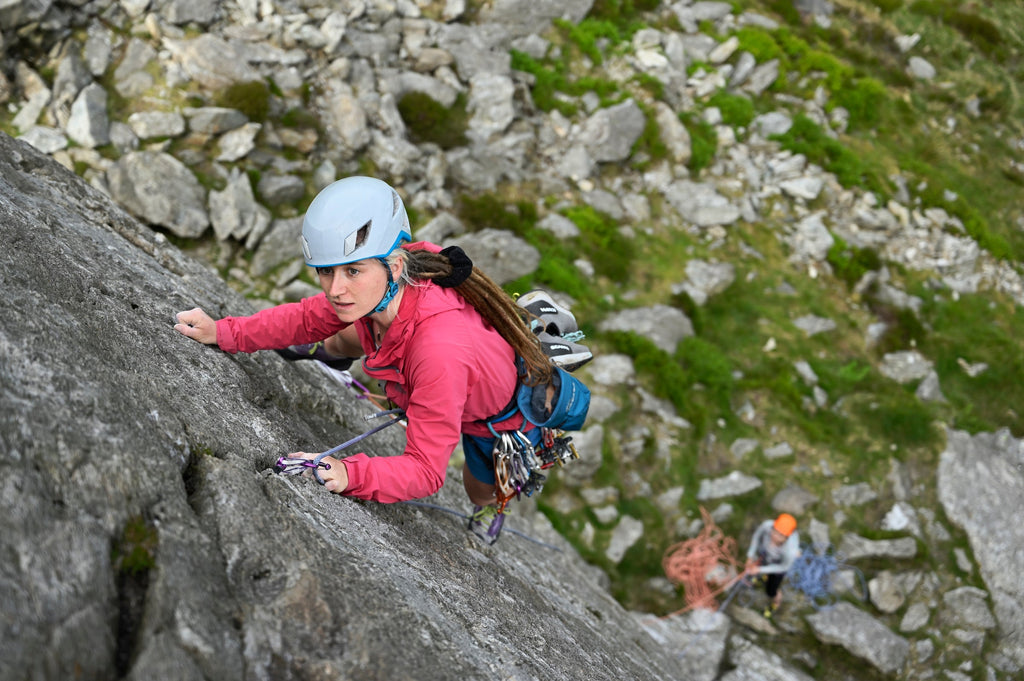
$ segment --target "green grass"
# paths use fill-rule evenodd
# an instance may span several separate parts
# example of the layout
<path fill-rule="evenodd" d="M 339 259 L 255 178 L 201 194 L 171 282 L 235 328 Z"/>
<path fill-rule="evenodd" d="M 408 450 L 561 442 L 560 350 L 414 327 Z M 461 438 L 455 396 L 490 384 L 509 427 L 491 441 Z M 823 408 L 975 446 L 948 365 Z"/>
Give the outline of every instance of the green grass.
<path fill-rule="evenodd" d="M 735 128 L 746 128 L 756 115 L 755 105 L 749 97 L 718 90 L 707 101 L 707 106 L 719 108 L 724 123 Z"/>
<path fill-rule="evenodd" d="M 218 106 L 240 110 L 253 122 L 265 122 L 270 111 L 271 88 L 266 81 L 250 81 L 233 83 L 218 94 L 216 101 Z"/>
<path fill-rule="evenodd" d="M 954 406 L 955 426 L 974 431 L 1009 427 L 1016 437 L 1024 436 L 1024 410 L 1017 407 L 1024 398 L 1024 350 L 1020 342 L 1024 329 L 1024 312 L 1020 307 L 998 297 L 983 295 L 971 295 L 941 302 L 929 301 L 922 314 L 932 328 L 919 345 L 923 353 L 934 361 L 944 394 Z M 989 369 L 972 378 L 962 366 L 982 364 L 987 364 Z"/>
<path fill-rule="evenodd" d="M 694 175 L 699 175 L 700 171 L 710 165 L 717 151 L 717 134 L 710 124 L 692 114 L 681 114 L 680 118 L 689 133 L 691 140 L 691 157 L 687 166 Z"/>
<path fill-rule="evenodd" d="M 111 562 L 119 572 L 129 575 L 136 576 L 146 573 L 155 566 L 155 553 L 157 548 L 158 538 L 156 529 L 151 526 L 140 516 L 135 516 L 126 523 L 119 541 L 112 550 Z"/>
<path fill-rule="evenodd" d="M 413 141 L 418 143 L 433 142 L 443 149 L 450 149 L 467 144 L 466 132 L 469 116 L 466 110 L 466 98 L 463 93 L 458 96 L 452 107 L 446 107 L 425 92 L 412 91 L 403 95 L 397 103 L 397 107 Z"/>
<path fill-rule="evenodd" d="M 1024 313 L 1013 301 L 992 292 L 953 297 L 933 273 L 910 272 L 884 261 L 883 251 L 836 241 L 827 258 L 832 274 L 813 280 L 791 263 L 781 238 L 795 214 L 768 199 L 756 224 L 736 223 L 723 241 L 674 228 L 658 191 L 644 190 L 653 219 L 624 225 L 567 195 L 537 196 L 531 183 L 509 183 L 495 194 L 457 196 L 455 212 L 469 228 L 510 230 L 542 253 L 540 269 L 505 286 L 512 293 L 542 287 L 568 294 L 594 354 L 622 353 L 632 358 L 638 385 L 669 404 L 693 427 L 677 429 L 634 407 L 627 385 L 607 388 L 622 408 L 605 422 L 600 468 L 588 484 L 620 491 L 619 512 L 643 520 L 646 534 L 617 566 L 604 556 L 614 524 L 601 525 L 587 507 L 562 514 L 546 504 L 557 494 L 577 494 L 553 474 L 537 504 L 588 560 L 608 570 L 616 596 L 631 607 L 660 613 L 680 603 L 649 588 L 648 579 L 661 575 L 661 552 L 680 537 L 648 498 L 634 498 L 625 481 L 635 474 L 650 483 L 653 496 L 682 485 L 682 516 L 696 517 L 699 482 L 737 468 L 760 478 L 763 488 L 727 501 L 735 509 L 721 529 L 743 543 L 758 520 L 772 515 L 772 497 L 792 482 L 822 499 L 808 515 L 830 522 L 830 492 L 847 478 L 883 491 L 894 460 L 917 468 L 925 489 L 942 444 L 940 423 L 974 432 L 1007 428 L 1024 437 L 1024 349 Z M 759 113 L 785 109 L 794 119 L 793 129 L 778 139 L 782 146 L 835 174 L 842 187 L 873 191 L 882 205 L 895 195 L 894 173 L 904 178 L 912 209 L 940 207 L 961 221 L 967 233 L 995 257 L 1024 262 L 1024 211 L 1020 200 L 1024 175 L 1009 162 L 1024 163 L 1022 77 L 1024 5 L 1008 2 L 966 4 L 955 0 L 861 0 L 838 7 L 827 29 L 801 19 L 790 0 L 733 0 L 733 8 L 756 10 L 780 20 L 779 31 L 743 25 L 734 34 L 759 63 L 778 58 L 781 76 L 763 97 L 720 91 L 678 112 L 691 137 L 690 176 L 696 180 L 725 153 L 702 113 L 716 106 L 725 125 L 744 130 Z M 666 85 L 650 73 L 632 73 L 623 80 L 615 67 L 631 52 L 630 39 L 646 23 L 668 31 L 676 20 L 654 0 L 597 0 L 581 24 L 558 23 L 545 34 L 551 45 L 544 59 L 511 51 L 512 68 L 533 75 L 532 100 L 538 109 L 585 121 L 581 98 L 591 92 L 603 107 L 632 95 L 649 119 L 628 166 L 602 168 L 599 184 L 626 168 L 636 174 L 664 161 L 665 147 L 651 111 L 653 102 L 669 99 Z M 668 354 L 637 333 L 598 333 L 593 326 L 609 311 L 666 302 L 686 312 L 697 333 Z M 420 92 L 398 102 L 411 139 L 449 149 L 466 144 L 465 98 L 447 108 Z M 899 385 L 874 369 L 884 353 L 916 347 L 934 363 L 946 402 L 922 403 L 914 396 L 915 384 Z M 671 294 L 688 259 L 732 261 L 737 279 L 700 306 L 685 294 Z M 155 564 L 156 533 L 139 517 L 128 524 L 111 557 L 126 574 L 144 574 Z M 285 96 L 273 83 L 255 82 L 224 91 L 216 103 L 243 110 L 255 121 L 273 119 Z M 853 286 L 885 264 L 895 285 L 924 300 L 920 314 L 883 302 L 874 288 L 854 297 Z M 849 128 L 838 135 L 822 128 L 788 99 L 810 97 L 821 86 L 826 94 L 825 112 L 848 111 Z M 892 536 L 876 530 L 890 499 L 848 513 L 842 529 L 878 538 Z M 537 226 L 540 204 L 570 218 L 581 230 L 579 237 L 562 241 Z M 282 111 L 275 122 L 285 127 L 320 130 L 308 113 L 312 88 L 303 88 L 304 107 Z M 794 317 L 809 312 L 837 321 L 836 331 L 808 338 L 793 326 Z M 905 71 L 909 54 L 926 57 L 940 72 L 934 82 L 914 81 Z M 121 99 L 106 75 L 111 120 L 123 120 L 141 101 Z M 792 365 L 797 359 L 809 362 L 827 399 L 823 407 Z M 737 463 L 728 448 L 739 437 L 756 437 L 763 447 Z M 828 649 L 821 665 L 860 674 L 862 665 Z M 949 563 L 950 552 L 924 552 L 907 569 Z M 889 325 L 877 347 L 867 347 L 863 331 L 874 320 Z M 762 448 L 785 441 L 795 452 L 782 461 L 767 460 Z M 895 47 L 895 35 L 919 33 L 922 41 L 906 56 Z M 625 461 L 622 452 L 633 437 L 644 440 L 641 454 Z M 380 174 L 365 154 L 353 162 L 360 174 Z M 754 408 L 756 423 L 743 422 L 736 410 L 748 401 Z M 588 522 L 596 529 L 593 546 L 583 546 L 579 536 Z M 199 165 L 196 172 L 208 188 L 221 182 Z M 985 362 L 989 369 L 972 378 L 962 366 Z M 586 277 L 573 263 L 583 257 L 597 273 Z M 430 215 L 408 206 L 414 225 L 430 220 Z M 980 98 L 978 118 L 965 112 L 968 98 Z M 207 101 L 190 91 L 181 100 L 198 107 Z M 255 186 L 261 167 L 241 163 Z M 717 68 L 694 60 L 687 74 Z M 761 254 L 756 260 L 739 249 L 740 241 Z M 776 292 L 783 282 L 792 286 L 792 296 Z M 483 3 L 472 2 L 466 16 L 472 18 Z M 718 29 L 705 21 L 700 29 L 710 35 Z M 763 349 L 769 337 L 778 343 L 773 351 Z M 52 84 L 52 67 L 40 71 Z"/>
<path fill-rule="evenodd" d="M 829 250 L 826 261 L 832 266 L 834 274 L 845 283 L 848 289 L 852 289 L 868 272 L 880 270 L 883 261 L 876 251 L 870 248 L 851 248 L 841 237 L 835 237 L 835 242 Z"/>
<path fill-rule="evenodd" d="M 806 155 L 808 159 L 834 174 L 843 186 L 861 186 L 883 197 L 887 197 L 891 192 L 882 168 L 871 164 L 863 157 L 853 151 L 841 142 L 826 135 L 819 125 L 803 114 L 798 114 L 794 117 L 792 127 L 784 134 L 771 136 L 785 148 L 795 153 Z"/>

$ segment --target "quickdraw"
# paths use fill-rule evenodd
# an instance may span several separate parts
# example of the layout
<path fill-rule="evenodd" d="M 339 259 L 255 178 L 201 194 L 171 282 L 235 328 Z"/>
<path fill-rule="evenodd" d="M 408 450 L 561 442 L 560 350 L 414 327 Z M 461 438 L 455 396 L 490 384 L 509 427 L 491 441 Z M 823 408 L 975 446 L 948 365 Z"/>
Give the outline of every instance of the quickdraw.
<path fill-rule="evenodd" d="M 541 442 L 535 449 L 536 456 L 541 460 L 541 469 L 546 469 L 556 464 L 562 466 L 571 461 L 580 458 L 572 442 L 572 437 L 567 435 L 563 432 L 548 428 L 542 428 Z"/>
<path fill-rule="evenodd" d="M 504 431 L 498 434 L 493 451 L 497 499 L 500 513 L 511 499 L 520 499 L 522 495 L 530 496 L 534 493 L 541 491 L 547 478 L 540 472 L 557 464 L 561 466 L 580 457 L 568 436 L 561 432 L 542 427 L 540 441 L 535 447 L 521 431 Z"/>
<path fill-rule="evenodd" d="M 385 416 L 394 416 L 383 423 L 337 446 L 319 454 L 312 459 L 308 459 L 300 457 L 280 457 L 275 464 L 277 474 L 292 475 L 300 474 L 311 469 L 315 478 L 322 486 L 327 483 L 320 475 L 319 470 L 331 470 L 331 465 L 322 461 L 323 459 L 345 449 L 367 437 L 396 423 L 400 423 L 405 413 L 400 409 L 392 409 L 371 414 L 365 417 L 367 421 Z"/>

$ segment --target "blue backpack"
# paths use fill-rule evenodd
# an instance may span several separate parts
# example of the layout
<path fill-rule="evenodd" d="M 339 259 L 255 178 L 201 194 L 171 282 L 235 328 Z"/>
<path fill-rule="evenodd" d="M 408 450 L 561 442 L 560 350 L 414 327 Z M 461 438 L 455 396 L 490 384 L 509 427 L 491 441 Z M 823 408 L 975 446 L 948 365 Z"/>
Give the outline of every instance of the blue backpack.
<path fill-rule="evenodd" d="M 567 431 L 576 431 L 582 428 L 589 410 L 591 394 L 586 385 L 563 368 L 554 365 L 550 381 L 531 386 L 523 384 L 521 377 L 525 375 L 525 364 L 521 358 L 517 358 L 517 366 L 520 378 L 512 401 L 503 411 L 486 422 L 490 430 L 496 435 L 493 425 L 506 421 L 518 412 L 522 413 L 524 419 L 538 427 Z"/>

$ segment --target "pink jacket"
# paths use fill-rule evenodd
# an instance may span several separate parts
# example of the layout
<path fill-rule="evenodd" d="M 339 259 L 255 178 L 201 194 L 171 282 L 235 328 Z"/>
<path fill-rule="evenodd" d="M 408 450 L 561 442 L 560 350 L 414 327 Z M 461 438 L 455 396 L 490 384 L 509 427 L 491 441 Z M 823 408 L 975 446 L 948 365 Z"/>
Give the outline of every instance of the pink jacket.
<path fill-rule="evenodd" d="M 362 453 L 344 459 L 350 482 L 344 494 L 387 503 L 430 496 L 443 485 L 450 456 L 463 433 L 486 436 L 491 434 L 479 421 L 498 414 L 511 400 L 516 383 L 513 348 L 456 292 L 425 281 L 422 285 L 405 287 L 398 314 L 376 350 L 368 318 L 355 322 L 364 353 L 363 370 L 371 377 L 385 382 L 386 394 L 408 417 L 407 444 L 402 455 L 372 458 Z M 323 293 L 295 303 L 283 304 L 248 317 L 228 317 L 217 321 L 218 345 L 227 352 L 249 352 L 323 340 L 348 325 L 339 321 Z M 512 429 L 523 423 L 516 417 L 501 426 Z M 405 247 L 437 249 L 433 244 L 417 243 Z"/>

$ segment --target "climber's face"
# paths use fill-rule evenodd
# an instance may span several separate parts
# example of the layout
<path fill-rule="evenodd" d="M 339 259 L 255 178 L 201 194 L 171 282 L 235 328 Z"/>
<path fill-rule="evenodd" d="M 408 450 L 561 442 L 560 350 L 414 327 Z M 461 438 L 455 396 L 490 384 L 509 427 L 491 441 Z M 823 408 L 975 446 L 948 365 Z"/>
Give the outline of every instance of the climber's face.
<path fill-rule="evenodd" d="M 771 540 L 774 545 L 779 546 L 783 544 L 787 539 L 787 537 L 778 531 L 772 528 L 771 535 Z"/>
<path fill-rule="evenodd" d="M 351 263 L 329 267 L 320 267 L 316 269 L 320 285 L 340 320 L 344 322 L 353 322 L 370 313 L 381 301 L 388 283 L 387 273 L 380 260 L 372 258 Z"/>

